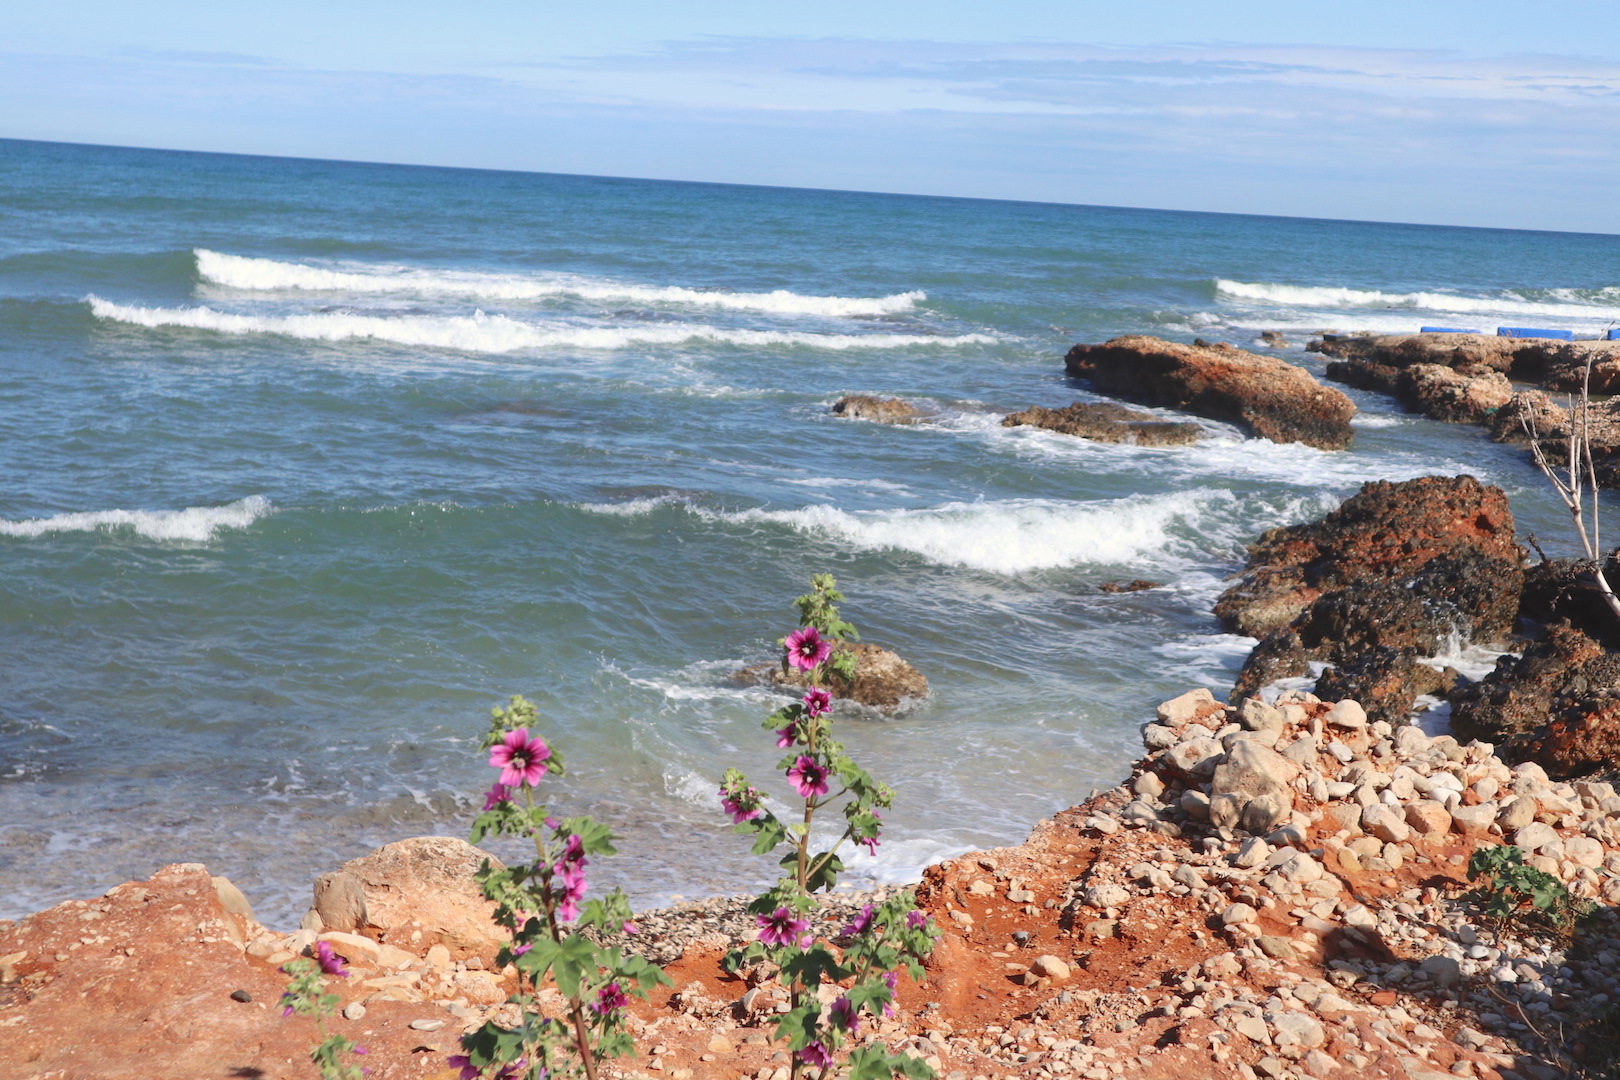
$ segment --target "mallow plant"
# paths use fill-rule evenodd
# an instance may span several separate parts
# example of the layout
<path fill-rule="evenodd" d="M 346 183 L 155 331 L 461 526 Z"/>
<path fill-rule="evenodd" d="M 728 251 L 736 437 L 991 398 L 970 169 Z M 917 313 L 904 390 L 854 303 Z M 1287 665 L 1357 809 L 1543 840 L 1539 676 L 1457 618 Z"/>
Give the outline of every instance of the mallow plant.
<path fill-rule="evenodd" d="M 530 1080 L 579 1076 L 595 1080 L 602 1060 L 635 1052 L 624 1022 L 624 1009 L 631 995 L 644 998 L 653 987 L 671 982 L 662 970 L 642 957 L 596 943 L 587 931 L 609 934 L 635 931 L 628 899 L 619 889 L 600 899 L 587 899 L 587 868 L 593 858 L 614 853 L 610 830 L 586 817 L 555 818 L 535 796 L 545 777 L 563 775 L 562 757 L 537 733 L 538 712 L 530 702 L 515 695 L 506 706 L 496 708 L 482 746 L 498 775 L 475 822 L 470 840 L 475 844 L 490 836 L 531 840 L 535 857 L 501 868 L 486 859 L 475 876 L 485 897 L 495 904 L 494 920 L 511 934 L 497 956 L 497 965 L 516 968 L 519 987 L 508 1002 L 520 1006 L 518 1023 L 509 1027 L 491 1021 L 461 1038 L 462 1053 L 448 1058 L 463 1080 Z M 541 1009 L 541 990 L 550 982 L 562 996 L 560 1015 L 546 1016 Z"/>
<path fill-rule="evenodd" d="M 327 1032 L 325 1020 L 334 1013 L 340 1001 L 339 996 L 326 991 L 325 976 L 347 978 L 350 974 L 343 957 L 336 954 L 328 941 L 314 942 L 310 956 L 293 959 L 280 970 L 291 978 L 280 1002 L 284 1016 L 300 1015 L 315 1018 L 320 1040 L 309 1056 L 323 1080 L 360 1080 L 369 1070 L 347 1059 L 349 1054 L 364 1055 L 367 1051 L 342 1035 Z"/>
<path fill-rule="evenodd" d="M 832 889 L 845 866 L 838 852 L 848 843 L 876 852 L 883 829 L 882 812 L 892 805 L 893 791 L 864 771 L 832 737 L 833 717 L 828 681 L 835 674 L 848 684 L 855 676 L 855 655 L 835 644 L 859 638 L 836 607 L 844 599 L 831 575 L 816 575 L 810 593 L 798 598 L 799 627 L 782 640 L 784 674 L 797 674 L 805 693 L 769 716 L 763 724 L 784 754 L 778 766 L 796 798 L 791 821 L 768 809 L 765 795 L 735 768 L 724 773 L 719 795 L 739 834 L 752 836 L 755 855 L 780 854 L 781 878 L 749 906 L 758 926 L 756 940 L 726 956 L 726 969 L 735 972 L 760 963 L 771 964 L 790 995 L 789 1009 L 776 1019 L 776 1036 L 791 1052 L 791 1074 L 823 1080 L 844 1061 L 853 1080 L 935 1075 L 922 1059 L 890 1053 L 881 1043 L 858 1044 L 862 1028 L 892 1014 L 900 972 L 922 979 L 922 963 L 938 932 L 908 892 L 865 908 L 837 934 L 837 945 L 817 933 L 819 904 L 814 894 Z M 841 815 L 840 833 L 825 850 L 814 850 L 813 829 L 818 816 Z"/>

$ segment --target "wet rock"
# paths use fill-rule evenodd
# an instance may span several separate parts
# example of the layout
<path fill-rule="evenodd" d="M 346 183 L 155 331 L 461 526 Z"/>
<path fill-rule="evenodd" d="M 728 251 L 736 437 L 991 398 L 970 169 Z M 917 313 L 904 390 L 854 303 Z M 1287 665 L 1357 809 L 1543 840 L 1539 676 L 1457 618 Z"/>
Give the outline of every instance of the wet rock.
<path fill-rule="evenodd" d="M 1322 385 L 1304 369 L 1277 358 L 1257 355 L 1227 345 L 1191 346 L 1139 335 L 1116 338 L 1101 345 L 1077 345 L 1066 355 L 1066 370 L 1071 376 L 1088 380 L 1097 391 L 1149 405 L 1165 406 L 1241 425 L 1253 435 L 1279 442 L 1301 442 L 1324 449 L 1343 449 L 1349 445 L 1353 434 L 1350 422 L 1356 408 L 1342 392 Z"/>
<path fill-rule="evenodd" d="M 1316 681 L 1315 692 L 1325 699 L 1354 699 L 1360 702 L 1368 718 L 1395 723 L 1403 722 L 1411 713 L 1420 688 L 1422 665 L 1417 663 L 1411 651 L 1366 645 L 1358 651 L 1332 649 L 1331 654 L 1349 656 L 1323 671 Z"/>
<path fill-rule="evenodd" d="M 392 843 L 316 879 L 313 904 L 329 931 L 373 935 L 381 941 L 417 954 L 441 943 L 458 958 L 471 956 L 492 957 L 505 939 L 504 932 L 492 922 L 493 905 L 484 899 L 473 875 L 485 860 L 499 867 L 499 860 L 453 836 L 415 837 Z"/>
<path fill-rule="evenodd" d="M 1201 430 L 1196 423 L 1165 421 L 1148 413 L 1111 403 L 1076 403 L 1061 409 L 1052 409 L 1037 405 L 1023 411 L 1006 416 L 1001 423 L 1004 427 L 1035 426 L 1061 433 L 1107 443 L 1131 443 L 1147 446 L 1192 445 L 1196 442 Z"/>
<path fill-rule="evenodd" d="M 924 414 L 920 410 L 899 398 L 881 398 L 864 395 L 849 395 L 838 400 L 830 409 L 833 414 L 851 419 L 858 419 L 881 423 L 904 424 L 913 422 Z"/>
<path fill-rule="evenodd" d="M 1160 587 L 1163 584 L 1145 579 L 1134 579 L 1128 582 L 1105 582 L 1096 586 L 1100 592 L 1113 594 L 1142 591 Z"/>
<path fill-rule="evenodd" d="M 855 653 L 857 661 L 856 675 L 852 682 L 833 672 L 829 677 L 827 687 L 834 696 L 879 709 L 893 709 L 928 696 L 927 679 L 911 665 L 892 651 L 868 643 L 850 642 L 835 642 L 835 651 Z M 731 680 L 742 685 L 768 685 L 786 690 L 797 691 L 808 687 L 804 674 L 795 669 L 784 671 L 781 663 L 754 666 L 732 673 Z"/>
<path fill-rule="evenodd" d="M 1394 395 L 1406 409 L 1449 423 L 1483 423 L 1513 397 L 1512 383 L 1499 371 L 1476 367 L 1460 370 L 1436 364 L 1420 364 L 1402 369 L 1394 382 Z"/>

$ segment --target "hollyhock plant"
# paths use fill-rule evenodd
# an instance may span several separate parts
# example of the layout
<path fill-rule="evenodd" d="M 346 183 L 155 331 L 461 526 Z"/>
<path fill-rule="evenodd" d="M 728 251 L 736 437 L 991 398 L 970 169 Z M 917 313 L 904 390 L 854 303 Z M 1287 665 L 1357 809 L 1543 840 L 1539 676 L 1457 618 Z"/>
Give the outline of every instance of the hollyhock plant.
<path fill-rule="evenodd" d="M 882 827 L 880 811 L 892 805 L 893 791 L 858 766 L 832 736 L 831 696 L 825 685 L 831 674 L 853 681 L 856 655 L 851 649 L 834 650 L 834 642 L 858 638 L 853 628 L 839 616 L 836 603 L 843 599 L 830 575 L 813 578 L 812 592 L 797 599 L 801 627 L 784 640 L 787 664 L 804 675 L 810 685 L 803 697 L 781 707 L 764 722 L 779 748 L 789 752 L 777 764 L 804 808 L 791 825 L 775 816 L 740 771 L 728 768 L 721 784 L 722 806 L 731 815 L 736 833 L 751 836 L 754 854 L 765 855 L 787 846 L 779 863 L 786 875 L 749 906 L 759 928 L 755 941 L 727 955 L 724 966 L 732 973 L 760 963 L 776 973 L 789 992 L 788 1008 L 776 1017 L 776 1037 L 788 1045 L 791 1080 L 823 1080 L 841 1057 L 854 1077 L 933 1077 L 933 1070 L 922 1060 L 891 1052 L 879 1042 L 854 1045 L 863 1017 L 892 1016 L 900 971 L 922 978 L 922 962 L 938 933 L 908 893 L 866 906 L 844 925 L 837 950 L 815 934 L 816 893 L 833 888 L 845 867 L 838 850 L 847 842 L 876 852 Z M 828 850 L 814 851 L 816 813 L 831 804 L 841 804 L 845 827 Z M 828 1008 L 821 1003 L 831 985 L 841 988 Z"/>
<path fill-rule="evenodd" d="M 566 1076 L 596 1080 L 600 1061 L 635 1052 L 622 1010 L 630 995 L 644 998 L 652 987 L 670 982 L 660 969 L 643 958 L 602 944 L 597 936 L 634 930 L 628 899 L 616 888 L 605 899 L 585 901 L 588 867 L 595 857 L 615 853 L 610 831 L 587 817 L 553 817 L 535 796 L 541 780 L 565 775 L 561 757 L 533 731 L 539 714 L 531 703 L 514 696 L 508 706 L 493 710 L 492 723 L 483 743 L 491 767 L 503 770 L 474 824 L 471 839 L 475 845 L 489 836 L 520 838 L 532 847 L 533 859 L 500 866 L 486 860 L 474 876 L 485 898 L 494 904 L 493 920 L 509 932 L 511 940 L 496 954 L 497 965 L 514 970 L 518 989 L 508 1001 L 518 1007 L 516 1025 L 505 1028 L 497 1018 L 461 1037 L 461 1052 L 446 1059 L 463 1080 L 535 1080 Z M 539 993 L 549 986 L 562 994 L 561 1015 L 543 1016 Z"/>
<path fill-rule="evenodd" d="M 313 947 L 313 956 L 323 973 L 343 978 L 348 978 L 350 973 L 345 964 L 345 959 L 334 952 L 330 942 L 322 940 L 316 942 Z"/>
<path fill-rule="evenodd" d="M 359 1080 L 368 1071 L 346 1059 L 350 1055 L 364 1055 L 366 1050 L 343 1036 L 326 1032 L 326 1021 L 338 1008 L 340 997 L 326 991 L 324 977 L 328 975 L 346 979 L 350 974 L 342 957 L 338 956 L 328 941 L 316 941 L 309 957 L 292 960 L 280 970 L 291 977 L 288 986 L 281 999 L 284 1017 L 297 1015 L 315 1018 L 319 1041 L 309 1055 L 323 1080 Z"/>

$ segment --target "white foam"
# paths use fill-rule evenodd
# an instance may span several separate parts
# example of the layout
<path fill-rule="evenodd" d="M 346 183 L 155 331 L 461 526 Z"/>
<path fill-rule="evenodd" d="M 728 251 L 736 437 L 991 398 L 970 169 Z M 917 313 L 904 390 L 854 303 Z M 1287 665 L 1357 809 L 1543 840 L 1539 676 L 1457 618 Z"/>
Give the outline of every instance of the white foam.
<path fill-rule="evenodd" d="M 1395 307 L 1441 313 L 1471 314 L 1532 315 L 1565 318 L 1608 320 L 1620 316 L 1620 302 L 1595 304 L 1571 290 L 1549 290 L 1548 296 L 1557 300 L 1528 299 L 1510 292 L 1493 296 L 1468 296 L 1435 292 L 1388 293 L 1380 291 L 1338 287 L 1300 286 L 1261 282 L 1249 283 L 1217 278 L 1215 285 L 1217 292 L 1231 297 L 1299 307 L 1340 309 L 1370 307 L 1386 308 Z M 1605 296 L 1612 290 L 1597 290 L 1597 297 Z"/>
<path fill-rule="evenodd" d="M 571 275 L 529 275 L 425 269 L 405 266 L 349 266 L 339 269 L 225 254 L 203 249 L 194 250 L 199 275 L 208 282 L 244 291 L 315 291 L 369 294 L 452 295 L 494 300 L 531 300 L 561 297 L 646 304 L 668 304 L 801 315 L 842 316 L 882 315 L 910 310 L 927 296 L 919 290 L 878 297 L 810 296 L 780 289 L 761 293 L 711 291 L 675 286 L 635 285 Z"/>
<path fill-rule="evenodd" d="M 904 551 L 923 556 L 931 562 L 1009 575 L 1035 570 L 1090 564 L 1132 564 L 1151 557 L 1193 557 L 1202 541 L 1178 540 L 1169 531 L 1178 524 L 1186 526 L 1189 536 L 1208 530 L 1207 512 L 1215 504 L 1235 504 L 1235 496 L 1224 490 L 1204 489 L 1085 502 L 1026 500 L 948 504 L 934 508 L 851 512 L 823 504 L 788 510 L 716 511 L 688 505 L 685 509 L 701 518 L 731 524 L 770 523 L 834 540 L 853 549 Z M 582 510 L 631 516 L 674 501 L 668 498 L 615 504 L 582 504 Z"/>
<path fill-rule="evenodd" d="M 560 323 L 538 324 L 478 311 L 473 316 L 408 316 L 388 317 L 347 313 L 270 316 L 232 314 L 205 307 L 163 308 L 116 304 L 92 295 L 85 298 L 96 318 L 149 327 L 181 327 L 233 334 L 276 334 L 309 340 L 334 341 L 369 339 L 408 345 L 500 354 L 521 349 L 572 348 L 612 350 L 638 346 L 669 346 L 700 342 L 751 347 L 807 347 L 833 350 L 991 344 L 998 339 L 982 334 L 947 336 L 908 334 L 830 334 L 717 328 L 709 325 L 665 324 L 625 327 L 593 327 Z"/>
<path fill-rule="evenodd" d="M 137 511 L 119 509 L 61 514 L 45 518 L 10 521 L 0 518 L 0 535 L 29 538 L 60 532 L 130 529 L 150 539 L 209 542 L 219 529 L 243 529 L 271 511 L 271 505 L 266 497 L 256 495 L 219 507 L 192 507 L 181 510 Z"/>

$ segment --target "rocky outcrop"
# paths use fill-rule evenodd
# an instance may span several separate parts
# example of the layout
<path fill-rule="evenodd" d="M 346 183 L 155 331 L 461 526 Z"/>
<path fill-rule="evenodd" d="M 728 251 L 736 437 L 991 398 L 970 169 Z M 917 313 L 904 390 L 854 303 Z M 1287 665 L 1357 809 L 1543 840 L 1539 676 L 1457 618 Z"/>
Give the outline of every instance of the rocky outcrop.
<path fill-rule="evenodd" d="M 1060 410 L 1037 406 L 1004 417 L 1001 426 L 1010 427 L 1028 425 L 1101 442 L 1114 443 L 1133 443 L 1146 446 L 1191 445 L 1197 441 L 1201 429 L 1196 423 L 1164 421 L 1150 414 L 1118 405 L 1077 402 Z"/>
<path fill-rule="evenodd" d="M 457 960 L 473 956 L 491 959 L 504 939 L 504 932 L 491 921 L 492 904 L 485 900 L 473 875 L 486 859 L 499 868 L 499 861 L 461 840 L 443 836 L 415 837 L 392 843 L 316 879 L 313 904 L 304 924 L 315 929 L 365 934 L 387 944 L 421 950 L 442 943 Z"/>
<path fill-rule="evenodd" d="M 1332 665 L 1318 684 L 1319 690 L 1361 700 L 1375 717 L 1399 721 L 1408 715 L 1416 695 L 1441 684 L 1440 675 L 1415 661 L 1435 653 L 1451 636 L 1484 643 L 1505 639 L 1515 626 L 1523 580 L 1523 553 L 1514 540 L 1514 519 L 1502 490 L 1462 477 L 1429 477 L 1400 483 L 1372 482 L 1320 521 L 1270 530 L 1250 547 L 1247 567 L 1217 601 L 1214 611 L 1228 630 L 1260 638 L 1236 683 L 1234 702 L 1281 678 L 1303 676 L 1312 660 Z"/>
<path fill-rule="evenodd" d="M 1447 423 L 1482 423 L 1509 401 L 1513 393 L 1512 385 L 1506 376 L 1494 370 L 1474 368 L 1460 370 L 1433 364 L 1420 364 L 1401 370 L 1394 383 L 1394 396 L 1407 409 Z"/>
<path fill-rule="evenodd" d="M 881 423 L 904 424 L 913 422 L 923 415 L 922 411 L 899 398 L 881 398 L 864 395 L 849 395 L 838 400 L 830 409 L 833 414 L 852 419 L 858 419 Z"/>
<path fill-rule="evenodd" d="M 1527 647 L 1521 656 L 1503 655 L 1490 675 L 1460 693 L 1453 706 L 1452 727 L 1462 736 L 1486 739 L 1499 743 L 1509 760 L 1533 760 L 1555 777 L 1572 777 L 1620 766 L 1620 657 L 1572 626 L 1550 626 L 1544 639 Z"/>
<path fill-rule="evenodd" d="M 1418 365 L 1436 365 L 1460 370 L 1478 369 L 1498 372 L 1516 381 L 1538 383 L 1553 389 L 1579 390 L 1586 364 L 1592 363 L 1592 392 L 1603 394 L 1620 392 L 1620 341 L 1568 341 L 1502 337 L 1485 334 L 1410 334 L 1406 335 L 1327 335 L 1306 348 L 1357 365 L 1402 369 Z"/>
<path fill-rule="evenodd" d="M 1239 425 L 1253 435 L 1279 442 L 1298 442 L 1328 450 L 1347 448 L 1352 439 L 1351 419 L 1356 408 L 1341 391 L 1321 385 L 1310 373 L 1279 358 L 1258 355 L 1223 344 L 1202 346 L 1178 344 L 1147 336 L 1118 337 L 1100 345 L 1075 345 L 1065 357 L 1068 375 L 1087 380 L 1098 392 L 1153 406 L 1164 406 Z"/>
<path fill-rule="evenodd" d="M 892 651 L 868 643 L 836 642 L 835 650 L 855 653 L 857 664 L 855 677 L 852 682 L 835 673 L 830 674 L 827 687 L 834 697 L 885 710 L 895 709 L 926 697 L 928 693 L 928 683 L 922 673 Z M 768 685 L 787 690 L 801 690 L 809 686 L 804 675 L 795 669 L 784 670 L 782 664 L 767 664 L 745 668 L 733 673 L 732 680 L 742 685 Z"/>

